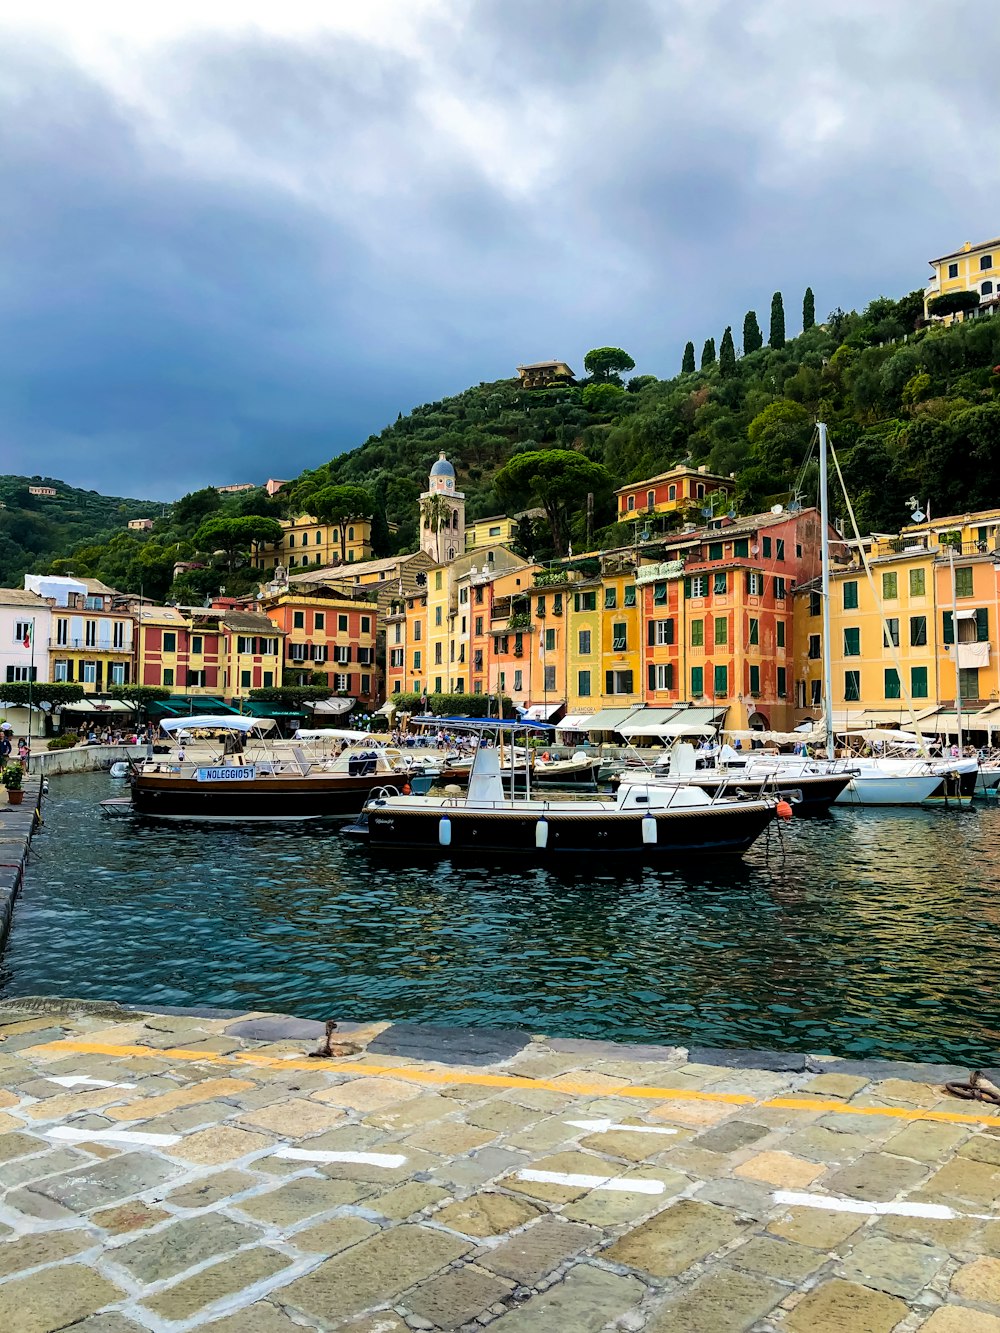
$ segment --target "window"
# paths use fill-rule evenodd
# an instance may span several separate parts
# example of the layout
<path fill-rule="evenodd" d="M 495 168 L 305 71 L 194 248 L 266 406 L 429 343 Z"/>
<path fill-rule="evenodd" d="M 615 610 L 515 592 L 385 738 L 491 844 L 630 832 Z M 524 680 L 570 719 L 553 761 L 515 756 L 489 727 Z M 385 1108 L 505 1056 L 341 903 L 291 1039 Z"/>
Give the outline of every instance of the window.
<path fill-rule="evenodd" d="M 556 630 L 553 628 L 547 628 L 544 633 L 544 648 L 546 652 L 551 652 L 556 650 Z"/>
<path fill-rule="evenodd" d="M 348 617 L 345 613 L 338 615 L 338 632 L 348 632 Z"/>
<path fill-rule="evenodd" d="M 111 663 L 109 670 L 109 683 L 113 685 L 124 685 L 126 682 L 126 663 Z"/>
<path fill-rule="evenodd" d="M 811 591 L 809 595 L 809 615 L 812 617 L 820 616 L 822 612 L 822 600 L 820 592 L 815 591 Z"/>
<path fill-rule="evenodd" d="M 764 592 L 764 575 L 756 571 L 748 571 L 746 577 L 746 582 L 747 594 L 751 596 L 763 596 Z"/>
<path fill-rule="evenodd" d="M 591 693 L 591 674 L 589 670 L 583 670 L 578 672 L 578 687 L 577 692 L 580 697 L 589 697 Z"/>
<path fill-rule="evenodd" d="M 980 271 L 986 271 L 992 269 L 992 254 L 982 256 L 980 260 Z"/>
<path fill-rule="evenodd" d="M 707 576 L 703 575 L 695 575 L 686 580 L 688 596 L 695 598 L 703 598 L 707 593 Z"/>
<path fill-rule="evenodd" d="M 85 609 L 100 610 L 104 609 L 104 597 L 101 595 L 87 595 L 84 600 Z"/>
<path fill-rule="evenodd" d="M 193 635 L 191 639 L 191 651 L 192 655 L 201 655 L 204 651 L 202 635 Z"/>
<path fill-rule="evenodd" d="M 32 622 L 28 621 L 15 621 L 14 640 L 17 643 L 24 644 L 27 639 L 30 643 L 30 638 L 32 631 Z"/>
<path fill-rule="evenodd" d="M 475 599 L 476 604 L 483 604 L 484 600 L 484 590 L 482 586 L 477 586 L 475 589 Z"/>
<path fill-rule="evenodd" d="M 300 629 L 304 629 L 305 616 L 303 611 L 295 611 L 293 614 L 293 628 Z"/>
<path fill-rule="evenodd" d="M 176 650 L 176 632 L 164 632 L 163 637 L 163 652 L 168 653 L 174 653 Z"/>
<path fill-rule="evenodd" d="M 66 682 L 69 678 L 69 665 L 68 660 L 62 659 L 54 661 L 53 668 L 53 680 L 56 682 Z"/>
<path fill-rule="evenodd" d="M 320 664 L 325 663 L 327 656 L 327 646 L 319 644 L 312 645 L 311 653 L 313 662 Z"/>
<path fill-rule="evenodd" d="M 596 610 L 596 591 L 591 591 L 574 594 L 574 609 L 577 611 L 592 611 Z"/>
<path fill-rule="evenodd" d="M 307 657 L 308 646 L 303 643 L 289 643 L 289 656 L 292 662 L 299 663 L 304 662 Z"/>
<path fill-rule="evenodd" d="M 510 652 L 509 635 L 501 635 L 496 638 L 496 653 L 499 655 L 506 655 Z"/>
<path fill-rule="evenodd" d="M 809 636 L 808 645 L 808 657 L 812 660 L 818 660 L 821 655 L 821 636 L 818 634 L 813 634 Z"/>
<path fill-rule="evenodd" d="M 519 632 L 515 634 L 514 651 L 514 656 L 523 656 L 523 633 Z"/>
<path fill-rule="evenodd" d="M 954 572 L 955 576 L 955 589 L 957 597 L 971 597 L 973 594 L 973 571 L 971 566 L 967 567 L 956 568 Z"/>
<path fill-rule="evenodd" d="M 654 584 L 654 604 L 659 605 L 667 604 L 667 586 L 665 582 L 658 582 Z"/>
<path fill-rule="evenodd" d="M 673 664 L 651 664 L 648 668 L 648 687 L 651 691 L 664 690 L 672 690 L 674 686 L 674 669 Z"/>
<path fill-rule="evenodd" d="M 860 629 L 857 627 L 850 627 L 844 629 L 843 633 L 844 637 L 844 656 L 860 656 Z"/>
<path fill-rule="evenodd" d="M 618 652 L 626 651 L 627 641 L 627 625 L 621 621 L 613 625 L 613 651 Z"/>
<path fill-rule="evenodd" d="M 634 511 L 635 507 L 635 498 L 636 498 L 634 494 L 630 494 L 627 498 L 627 511 L 630 512 Z"/>
<path fill-rule="evenodd" d="M 404 665 L 404 651 L 402 648 L 396 649 L 390 649 L 390 667 L 397 668 L 402 668 Z"/>
<path fill-rule="evenodd" d="M 704 645 L 704 621 L 701 619 L 696 619 L 691 621 L 691 645 L 694 647 L 699 647 Z"/>
<path fill-rule="evenodd" d="M 262 655 L 267 655 L 276 656 L 278 653 L 278 639 L 275 637 L 268 637 L 259 639 L 258 651 Z"/>
<path fill-rule="evenodd" d="M 714 642 L 716 646 L 723 646 L 727 644 L 728 640 L 728 621 L 727 617 L 716 617 L 714 621 Z"/>
<path fill-rule="evenodd" d="M 254 652 L 254 638 L 251 636 L 237 636 L 237 655 L 252 655 Z"/>
<path fill-rule="evenodd" d="M 909 591 L 911 597 L 924 596 L 926 591 L 925 574 L 925 570 L 921 568 L 917 569 L 911 569 L 909 572 Z"/>
<path fill-rule="evenodd" d="M 784 577 L 780 576 L 774 576 L 774 596 L 776 600 L 785 600 L 786 596 L 786 581 Z"/>
<path fill-rule="evenodd" d="M 440 641 L 434 644 L 434 665 L 441 665 L 443 660 L 442 656 L 443 646 Z M 338 648 L 337 653 L 341 652 Z"/>
<path fill-rule="evenodd" d="M 591 631 L 589 630 L 580 630 L 578 633 L 578 650 L 580 655 L 589 655 L 591 652 Z"/>
<path fill-rule="evenodd" d="M 314 627 L 316 631 L 325 630 L 325 612 L 316 612 L 314 615 Z"/>
<path fill-rule="evenodd" d="M 735 557 L 749 557 L 749 538 L 734 541 L 733 546 L 733 553 Z"/>
<path fill-rule="evenodd" d="M 660 646 L 674 644 L 674 619 L 666 619 L 650 622 L 650 643 Z"/>
<path fill-rule="evenodd" d="M 953 262 L 948 264 L 948 278 L 953 279 L 958 277 L 959 267 L 958 263 Z"/>
<path fill-rule="evenodd" d="M 749 618 L 748 637 L 748 645 L 759 645 L 759 619 L 754 617 Z"/>
<path fill-rule="evenodd" d="M 776 693 L 778 698 L 787 698 L 787 675 L 786 668 L 779 666 L 776 670 Z"/>
<path fill-rule="evenodd" d="M 992 280 L 986 280 L 981 285 L 981 295 L 985 296 L 993 294 L 994 286 Z"/>
<path fill-rule="evenodd" d="M 927 620 L 926 616 L 914 616 L 910 618 L 910 624 L 909 641 L 911 646 L 924 646 L 927 642 Z"/>
<path fill-rule="evenodd" d="M 783 648 L 786 644 L 786 627 L 785 622 L 779 620 L 776 624 L 776 647 Z"/>
<path fill-rule="evenodd" d="M 513 685 L 514 692 L 521 692 L 523 689 L 523 673 L 521 669 L 514 670 Z"/>
<path fill-rule="evenodd" d="M 547 692 L 553 692 L 556 688 L 556 667 L 546 665 L 544 669 L 543 689 Z"/>
<path fill-rule="evenodd" d="M 480 616 L 475 617 L 474 632 L 476 636 L 481 636 L 483 633 L 483 617 Z"/>
<path fill-rule="evenodd" d="M 845 701 L 852 702 L 860 701 L 860 671 L 847 671 L 845 674 Z"/>
<path fill-rule="evenodd" d="M 716 665 L 714 668 L 714 693 L 715 697 L 725 697 L 728 692 L 728 669 L 726 665 Z"/>
<path fill-rule="evenodd" d="M 765 535 L 762 539 L 762 553 L 764 558 L 770 558 L 772 554 L 772 539 Z"/>
<path fill-rule="evenodd" d="M 671 484 L 668 489 L 668 500 L 675 500 L 677 495 L 677 489 L 675 484 Z"/>
<path fill-rule="evenodd" d="M 884 672 L 884 697 L 887 699 L 899 699 L 901 696 L 901 691 L 900 680 L 896 668 L 886 668 Z"/>
<path fill-rule="evenodd" d="M 716 595 L 725 595 L 728 590 L 728 575 L 724 572 L 718 572 L 713 575 L 713 593 Z"/>
<path fill-rule="evenodd" d="M 422 653 L 419 649 L 413 652 L 413 671 L 420 671 L 422 664 Z"/>
<path fill-rule="evenodd" d="M 606 693 L 610 695 L 615 694 L 633 694 L 633 674 L 631 670 L 608 670 L 606 674 Z"/>
<path fill-rule="evenodd" d="M 272 688 L 274 681 L 274 671 L 263 671 L 263 688 Z M 202 678 L 201 684 L 204 684 L 204 672 L 198 673 Z"/>
<path fill-rule="evenodd" d="M 884 647 L 892 646 L 898 648 L 900 644 L 899 623 L 899 618 L 886 618 L 886 627 L 883 631 L 883 637 Z"/>
<path fill-rule="evenodd" d="M 97 636 L 97 622 L 94 620 L 87 620 L 85 623 L 85 642 L 86 646 L 96 646 Z"/>
<path fill-rule="evenodd" d="M 434 584 L 435 590 L 441 590 L 443 585 L 442 581 L 443 577 L 443 573 L 440 569 L 435 572 L 435 582 Z"/>
<path fill-rule="evenodd" d="M 858 609 L 858 585 L 856 581 L 851 581 L 843 583 L 843 609 Z"/>
<path fill-rule="evenodd" d="M 162 683 L 164 687 L 173 687 L 174 683 L 174 668 L 164 668 L 162 672 Z"/>
<path fill-rule="evenodd" d="M 882 598 L 888 600 L 895 600 L 898 596 L 898 573 L 895 571 L 882 574 Z"/>
<path fill-rule="evenodd" d="M 414 641 L 420 641 L 422 638 L 422 622 L 418 620 L 413 623 L 413 637 Z"/>
<path fill-rule="evenodd" d="M 775 559 L 778 561 L 784 561 L 785 557 L 785 543 L 784 539 L 778 538 L 775 541 Z"/>
<path fill-rule="evenodd" d="M 350 686 L 350 675 L 346 673 L 334 673 L 333 679 L 335 691 L 344 692 L 348 691 Z M 440 679 L 437 680 L 436 685 L 437 692 L 440 692 Z"/>
<path fill-rule="evenodd" d="M 442 607 L 439 605 L 435 607 L 435 626 L 442 626 Z"/>
<path fill-rule="evenodd" d="M 546 614 L 546 605 L 544 596 L 540 596 L 537 598 L 536 609 L 536 613 L 539 618 L 544 618 Z"/>
<path fill-rule="evenodd" d="M 635 585 L 629 585 L 624 588 L 624 601 L 623 603 L 625 607 L 634 607 L 636 604 L 636 590 Z"/>
<path fill-rule="evenodd" d="M 616 588 L 612 587 L 605 588 L 604 605 L 605 609 L 615 609 L 617 604 Z"/>
<path fill-rule="evenodd" d="M 817 706 L 821 704 L 822 700 L 822 682 L 819 680 L 814 680 L 810 682 L 810 696 L 811 706 Z"/>
<path fill-rule="evenodd" d="M 979 699 L 979 668 L 960 668 L 959 673 L 959 689 L 963 700 Z"/>
<path fill-rule="evenodd" d="M 57 632 L 56 637 L 57 646 L 65 646 L 68 642 L 68 628 L 69 624 L 68 620 L 64 618 L 59 618 L 56 623 Z"/>
<path fill-rule="evenodd" d="M 651 489 L 646 492 L 646 504 L 648 509 L 653 509 L 655 506 L 655 491 Z"/>
<path fill-rule="evenodd" d="M 691 667 L 691 693 L 693 698 L 702 697 L 704 693 L 704 669 L 701 667 Z"/>
<path fill-rule="evenodd" d="M 925 667 L 911 667 L 911 681 L 910 690 L 911 696 L 915 699 L 928 697 L 928 669 Z"/>
<path fill-rule="evenodd" d="M 33 667 L 18 666 L 8 665 L 6 669 L 6 681 L 11 683 L 16 682 L 32 682 L 37 680 L 37 668 Z"/>
<path fill-rule="evenodd" d="M 553 596 L 553 602 L 552 609 L 554 615 L 558 616 L 562 615 L 563 609 L 563 597 L 562 593 L 555 593 Z"/>
<path fill-rule="evenodd" d="M 760 695 L 760 667 L 752 664 L 749 668 L 749 690 L 752 695 Z"/>
<path fill-rule="evenodd" d="M 721 560 L 723 557 L 723 545 L 720 541 L 719 543 L 711 543 L 709 546 L 709 560 Z"/>
<path fill-rule="evenodd" d="M 349 527 L 347 537 L 348 542 L 353 542 L 355 539 L 355 532 L 354 527 Z M 317 533 L 317 542 L 319 536 Z"/>

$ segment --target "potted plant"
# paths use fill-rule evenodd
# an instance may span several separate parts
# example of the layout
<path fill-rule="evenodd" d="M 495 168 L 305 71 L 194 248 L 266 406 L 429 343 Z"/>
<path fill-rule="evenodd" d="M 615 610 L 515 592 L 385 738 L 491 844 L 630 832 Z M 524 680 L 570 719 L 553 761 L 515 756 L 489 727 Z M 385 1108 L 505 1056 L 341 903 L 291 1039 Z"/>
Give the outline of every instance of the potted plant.
<path fill-rule="evenodd" d="M 18 805 L 22 803 L 24 793 L 22 789 L 24 774 L 20 763 L 12 763 L 5 766 L 2 773 L 2 781 L 7 790 L 8 803 L 12 805 Z"/>

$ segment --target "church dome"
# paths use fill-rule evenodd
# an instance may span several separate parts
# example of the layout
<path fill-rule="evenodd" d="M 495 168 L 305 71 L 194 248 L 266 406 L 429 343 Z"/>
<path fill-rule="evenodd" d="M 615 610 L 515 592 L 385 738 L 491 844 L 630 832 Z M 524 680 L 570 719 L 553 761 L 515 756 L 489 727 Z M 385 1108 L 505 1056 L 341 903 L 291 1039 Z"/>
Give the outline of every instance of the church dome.
<path fill-rule="evenodd" d="M 429 475 L 432 477 L 447 477 L 454 478 L 456 474 L 453 466 L 447 459 L 443 450 L 432 466 Z"/>

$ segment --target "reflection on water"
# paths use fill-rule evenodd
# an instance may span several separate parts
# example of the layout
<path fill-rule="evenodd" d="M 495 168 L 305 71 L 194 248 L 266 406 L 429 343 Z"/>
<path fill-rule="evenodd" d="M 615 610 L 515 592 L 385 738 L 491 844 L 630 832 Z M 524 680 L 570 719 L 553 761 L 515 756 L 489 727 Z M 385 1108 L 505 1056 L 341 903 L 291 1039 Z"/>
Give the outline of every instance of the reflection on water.
<path fill-rule="evenodd" d="M 1000 962 L 1000 810 L 903 812 L 851 811 L 774 830 L 743 862 L 681 869 L 572 870 L 379 863 L 331 829 L 161 827 L 103 820 L 96 808 L 112 782 L 98 773 L 54 780 L 0 977 L 4 994 L 45 993 L 167 1004 L 273 1009 L 318 1018 L 406 1018 L 428 1022 L 521 1027 L 553 1034 L 618 1039 L 777 1047 L 993 1065 L 999 1062 L 995 982 Z"/>

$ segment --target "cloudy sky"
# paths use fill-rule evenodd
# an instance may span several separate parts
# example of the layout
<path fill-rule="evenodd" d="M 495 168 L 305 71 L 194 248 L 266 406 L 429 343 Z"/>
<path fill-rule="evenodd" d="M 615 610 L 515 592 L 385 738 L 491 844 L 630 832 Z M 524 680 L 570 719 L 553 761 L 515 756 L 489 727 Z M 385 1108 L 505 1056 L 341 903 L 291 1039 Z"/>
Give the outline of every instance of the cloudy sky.
<path fill-rule="evenodd" d="M 42 473 L 112 493 L 169 499 L 198 485 L 292 475 L 360 442 L 414 404 L 512 373 L 517 362 L 560 356 L 579 368 L 588 347 L 625 345 L 643 373 L 674 374 L 686 339 L 718 335 L 753 306 L 764 321 L 773 289 L 783 289 L 792 331 L 806 284 L 814 286 L 818 314 L 923 286 L 928 257 L 1000 233 L 1000 159 L 991 145 L 997 111 L 998 24 L 986 0 L 652 0 L 175 0 L 166 6 L 123 0 L 0 0 L 0 472 Z"/>

